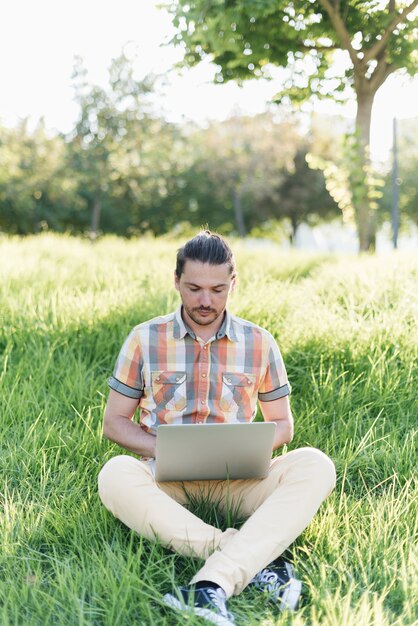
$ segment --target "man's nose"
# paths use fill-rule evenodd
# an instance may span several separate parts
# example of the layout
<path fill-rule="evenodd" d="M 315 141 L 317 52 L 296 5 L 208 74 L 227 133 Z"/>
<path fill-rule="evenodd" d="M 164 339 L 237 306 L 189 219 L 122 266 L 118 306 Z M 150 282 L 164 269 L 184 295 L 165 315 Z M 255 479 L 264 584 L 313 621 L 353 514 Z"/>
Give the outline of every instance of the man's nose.
<path fill-rule="evenodd" d="M 207 292 L 201 292 L 200 297 L 200 305 L 204 307 L 210 307 L 211 305 L 211 298 L 209 293 Z"/>

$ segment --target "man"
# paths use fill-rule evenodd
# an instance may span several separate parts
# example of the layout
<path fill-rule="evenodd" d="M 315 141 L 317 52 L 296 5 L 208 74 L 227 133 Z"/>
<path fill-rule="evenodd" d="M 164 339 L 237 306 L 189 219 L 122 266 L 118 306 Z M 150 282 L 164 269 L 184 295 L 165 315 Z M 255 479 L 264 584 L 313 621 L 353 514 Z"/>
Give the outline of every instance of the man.
<path fill-rule="evenodd" d="M 250 322 L 231 315 L 227 309 L 228 298 L 235 285 L 236 273 L 233 254 L 225 239 L 204 230 L 178 250 L 174 282 L 183 304 L 177 311 L 136 326 L 125 341 L 109 384 L 111 388 L 104 416 L 104 436 L 143 458 L 139 460 L 127 455 L 115 457 L 106 464 L 99 475 L 99 494 L 106 508 L 125 524 L 150 540 L 156 539 L 181 554 L 202 557 L 206 561 L 187 586 L 164 596 L 164 603 L 180 610 L 195 613 L 215 624 L 231 626 L 235 620 L 226 607 L 226 598 L 238 594 L 250 583 L 269 592 L 283 607 L 296 608 L 301 585 L 294 577 L 291 565 L 279 557 L 306 527 L 335 484 L 334 464 L 318 449 L 304 448 L 273 458 L 267 478 L 260 480 L 201 481 L 156 483 L 151 460 L 155 457 L 156 432 L 159 424 L 250 421 L 255 417 L 258 400 L 264 419 L 276 423 L 274 450 L 291 441 L 293 434 L 293 420 L 289 403 L 289 384 L 279 348 L 270 333 Z M 186 508 L 188 495 L 203 492 L 223 509 L 236 504 L 246 521 L 239 530 L 230 528 L 224 531 L 205 523 Z M 139 404 L 140 424 L 131 421 Z"/>

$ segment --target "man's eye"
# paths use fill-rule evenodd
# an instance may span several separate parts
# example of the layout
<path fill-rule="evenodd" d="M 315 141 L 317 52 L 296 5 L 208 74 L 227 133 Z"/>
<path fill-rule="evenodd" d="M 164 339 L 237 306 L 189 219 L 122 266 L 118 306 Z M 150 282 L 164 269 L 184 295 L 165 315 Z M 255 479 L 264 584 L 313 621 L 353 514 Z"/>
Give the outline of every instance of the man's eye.
<path fill-rule="evenodd" d="M 200 289 L 197 288 L 190 288 L 191 291 L 196 292 Z"/>
<path fill-rule="evenodd" d="M 214 290 L 213 289 L 214 293 L 220 294 L 218 293 L 222 293 L 223 290 L 221 289 L 217 289 L 219 290 Z"/>

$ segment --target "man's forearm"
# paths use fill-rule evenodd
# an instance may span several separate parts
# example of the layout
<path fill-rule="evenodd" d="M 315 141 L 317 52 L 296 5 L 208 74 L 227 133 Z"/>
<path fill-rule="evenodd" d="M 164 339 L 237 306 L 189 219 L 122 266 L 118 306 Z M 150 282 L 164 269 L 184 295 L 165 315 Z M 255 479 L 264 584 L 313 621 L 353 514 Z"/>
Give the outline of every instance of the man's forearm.
<path fill-rule="evenodd" d="M 293 423 L 283 419 L 284 420 L 271 420 L 276 424 L 275 439 L 274 437 L 273 451 L 285 444 L 290 443 L 293 437 Z"/>
<path fill-rule="evenodd" d="M 105 437 L 118 444 L 128 450 L 142 456 L 151 457 L 155 457 L 155 451 L 156 437 L 148 433 L 137 424 L 130 419 L 122 416 L 115 416 L 110 423 L 104 423 L 103 433 Z"/>

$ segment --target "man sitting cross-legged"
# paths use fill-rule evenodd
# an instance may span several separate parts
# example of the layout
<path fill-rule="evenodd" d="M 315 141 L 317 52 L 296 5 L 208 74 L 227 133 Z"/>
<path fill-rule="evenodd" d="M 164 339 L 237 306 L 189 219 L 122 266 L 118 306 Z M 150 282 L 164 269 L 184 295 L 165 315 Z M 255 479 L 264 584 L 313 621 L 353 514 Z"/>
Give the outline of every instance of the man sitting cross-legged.
<path fill-rule="evenodd" d="M 272 459 L 267 477 L 259 480 L 156 482 L 153 472 L 157 428 L 160 424 L 252 421 L 256 414 L 258 401 L 265 421 L 275 422 L 274 450 L 291 441 L 293 434 L 293 420 L 289 403 L 289 384 L 280 351 L 273 337 L 267 330 L 231 314 L 227 308 L 228 299 L 236 280 L 235 260 L 225 239 L 204 230 L 178 250 L 174 281 L 182 304 L 175 312 L 140 324 L 132 330 L 121 349 L 113 375 L 109 380 L 110 392 L 104 416 L 104 435 L 142 458 L 118 456 L 107 462 L 99 474 L 99 493 L 104 506 L 126 525 L 148 539 L 156 539 L 180 554 L 202 557 L 206 562 L 186 587 L 177 589 L 163 597 L 166 604 L 182 611 L 195 613 L 215 624 L 230 626 L 235 620 L 226 607 L 226 600 L 251 584 L 269 592 L 282 608 L 296 609 L 301 587 L 291 567 L 280 556 L 307 526 L 335 484 L 335 470 L 332 461 L 318 449 L 301 448 Z M 204 522 L 187 508 L 187 494 L 205 493 L 223 508 L 235 503 L 246 520 L 239 530 L 230 528 L 224 531 Z M 132 421 L 139 405 L 139 423 Z"/>

